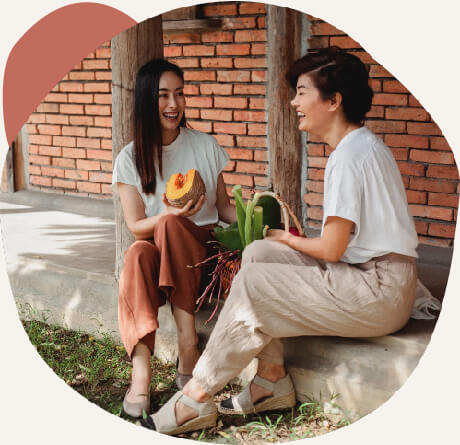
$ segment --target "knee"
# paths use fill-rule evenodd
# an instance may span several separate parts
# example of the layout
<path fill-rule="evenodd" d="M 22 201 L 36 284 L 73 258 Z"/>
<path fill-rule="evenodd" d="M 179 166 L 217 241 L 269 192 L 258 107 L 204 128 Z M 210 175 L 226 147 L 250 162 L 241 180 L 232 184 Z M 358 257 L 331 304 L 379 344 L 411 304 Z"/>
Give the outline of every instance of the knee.
<path fill-rule="evenodd" d="M 270 258 L 273 247 L 272 242 L 266 240 L 255 240 L 245 248 L 242 255 L 242 264 L 254 263 L 261 262 L 270 262 L 266 260 Z"/>
<path fill-rule="evenodd" d="M 137 240 L 126 250 L 124 258 L 125 264 L 138 264 L 141 260 L 146 258 L 151 259 L 154 261 L 158 259 L 158 249 L 152 242 L 145 240 Z"/>
<path fill-rule="evenodd" d="M 184 226 L 184 221 L 186 218 L 172 214 L 168 214 L 161 217 L 157 224 L 155 229 L 155 233 L 169 231 L 174 230 L 178 227 Z"/>

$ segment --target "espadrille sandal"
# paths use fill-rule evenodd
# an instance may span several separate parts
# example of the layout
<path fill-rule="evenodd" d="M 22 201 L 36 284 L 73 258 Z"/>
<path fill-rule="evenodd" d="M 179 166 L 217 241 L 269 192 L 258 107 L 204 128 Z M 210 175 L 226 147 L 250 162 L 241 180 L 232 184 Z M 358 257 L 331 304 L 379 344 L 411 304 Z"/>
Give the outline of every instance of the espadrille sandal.
<path fill-rule="evenodd" d="M 186 395 L 181 392 L 183 391 L 178 391 L 159 411 L 145 419 L 141 418 L 137 423 L 145 427 L 167 435 L 175 435 L 216 426 L 217 412 L 216 406 L 212 398 L 202 403 L 197 402 Z M 198 412 L 198 416 L 190 420 L 179 426 L 177 425 L 175 415 L 175 406 L 178 401 L 190 407 Z"/>
<path fill-rule="evenodd" d="M 294 406 L 296 402 L 294 388 L 289 374 L 275 382 L 269 381 L 256 375 L 253 380 L 255 384 L 264 388 L 273 393 L 273 395 L 264 398 L 254 404 L 251 399 L 250 384 L 244 388 L 241 393 L 228 399 L 221 401 L 218 405 L 218 412 L 226 414 L 249 414 L 267 411 L 286 409 Z"/>
<path fill-rule="evenodd" d="M 150 412 L 150 403 L 149 394 L 138 394 L 138 396 L 146 396 L 145 400 L 138 402 L 127 402 L 126 398 L 130 391 L 131 387 L 127 389 L 123 402 L 123 409 L 125 413 L 132 417 L 137 418 L 142 416 L 144 410 L 148 415 Z"/>

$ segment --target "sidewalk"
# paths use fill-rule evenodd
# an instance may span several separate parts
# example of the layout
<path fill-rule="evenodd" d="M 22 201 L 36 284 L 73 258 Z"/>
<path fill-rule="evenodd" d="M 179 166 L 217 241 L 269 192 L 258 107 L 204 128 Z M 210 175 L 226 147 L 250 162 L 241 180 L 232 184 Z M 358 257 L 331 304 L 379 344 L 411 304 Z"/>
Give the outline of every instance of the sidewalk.
<path fill-rule="evenodd" d="M 106 332 L 117 338 L 117 285 L 114 275 L 115 243 L 115 227 L 112 202 L 92 199 L 27 191 L 22 191 L 9 195 L 0 193 L 0 218 L 8 273 L 14 297 L 22 316 L 42 319 L 73 329 L 78 329 L 95 334 Z M 339 404 L 360 415 L 367 414 L 389 398 L 405 381 L 417 364 L 431 337 L 436 321 L 411 320 L 404 329 L 393 335 L 368 339 L 341 339 L 333 337 L 299 337 L 286 340 L 286 362 L 295 383 L 298 399 L 304 401 L 311 396 L 327 398 L 331 393 L 340 394 Z M 420 245 L 418 265 L 420 279 L 438 299 L 442 299 L 447 282 L 452 254 L 452 250 Z M 162 358 L 173 361 L 177 353 L 176 328 L 167 304 L 160 309 L 156 353 Z M 210 312 L 200 311 L 197 315 L 197 331 L 202 339 L 206 339 L 215 323 L 203 324 Z M 240 377 L 246 381 L 254 371 L 254 362 Z"/>

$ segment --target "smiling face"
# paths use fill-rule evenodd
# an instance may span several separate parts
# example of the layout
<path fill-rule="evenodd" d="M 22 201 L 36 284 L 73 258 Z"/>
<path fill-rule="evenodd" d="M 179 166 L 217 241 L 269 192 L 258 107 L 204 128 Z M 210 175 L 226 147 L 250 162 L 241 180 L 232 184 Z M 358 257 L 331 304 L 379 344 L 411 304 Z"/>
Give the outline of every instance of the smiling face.
<path fill-rule="evenodd" d="M 163 143 L 168 144 L 174 140 L 180 130 L 178 128 L 184 113 L 185 105 L 185 99 L 183 91 L 184 84 L 181 78 L 171 71 L 166 71 L 161 75 L 159 83 L 159 96 L 158 101 L 160 122 L 162 130 Z"/>
<path fill-rule="evenodd" d="M 322 99 L 319 91 L 315 86 L 312 79 L 308 73 L 304 73 L 298 77 L 296 89 L 296 96 L 291 102 L 297 113 L 299 121 L 298 130 L 308 132 L 319 136 L 323 136 L 327 130 L 330 124 L 331 117 L 330 113 L 331 101 Z"/>

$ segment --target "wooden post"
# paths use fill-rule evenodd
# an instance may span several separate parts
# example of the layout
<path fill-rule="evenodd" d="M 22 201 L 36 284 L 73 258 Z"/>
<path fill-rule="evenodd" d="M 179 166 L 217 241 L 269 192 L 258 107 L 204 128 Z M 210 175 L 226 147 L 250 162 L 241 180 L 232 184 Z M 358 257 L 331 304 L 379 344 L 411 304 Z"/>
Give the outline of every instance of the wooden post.
<path fill-rule="evenodd" d="M 303 220 L 302 210 L 304 184 L 302 184 L 302 144 L 295 111 L 289 104 L 293 97 L 293 92 L 285 78 L 286 71 L 292 62 L 301 56 L 302 42 L 302 13 L 291 9 L 269 5 L 268 12 L 267 38 L 268 42 L 267 100 L 268 120 L 268 141 L 270 165 L 270 173 L 273 190 L 281 196 L 300 220 Z"/>
<path fill-rule="evenodd" d="M 147 20 L 119 34 L 113 38 L 111 43 L 112 53 L 112 145 L 113 161 L 123 147 L 133 139 L 132 130 L 132 112 L 134 100 L 134 93 L 135 79 L 137 72 L 142 65 L 154 58 L 163 57 L 163 44 L 162 21 L 161 15 Z M 126 226 L 118 194 L 113 194 L 116 229 L 116 247 L 115 276 L 119 278 L 123 263 L 123 256 L 126 249 L 133 241 L 133 237 Z"/>

